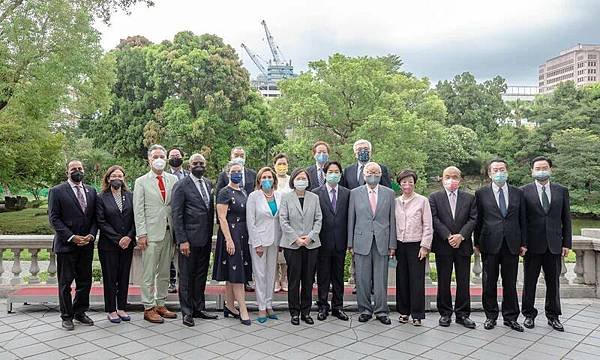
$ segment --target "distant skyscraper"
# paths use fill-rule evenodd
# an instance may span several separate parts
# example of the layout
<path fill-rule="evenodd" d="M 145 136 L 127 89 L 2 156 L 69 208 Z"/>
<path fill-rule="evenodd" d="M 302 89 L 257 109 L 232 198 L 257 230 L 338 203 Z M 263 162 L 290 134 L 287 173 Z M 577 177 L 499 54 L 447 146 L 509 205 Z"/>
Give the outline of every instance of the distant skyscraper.
<path fill-rule="evenodd" d="M 599 74 L 600 70 L 600 45 L 578 44 L 577 46 L 561 51 L 559 55 L 546 61 L 544 64 L 540 65 L 538 73 L 539 79 L 538 89 L 540 94 L 552 92 L 559 83 L 566 81 L 573 81 L 578 87 L 589 84 L 600 82 Z"/>

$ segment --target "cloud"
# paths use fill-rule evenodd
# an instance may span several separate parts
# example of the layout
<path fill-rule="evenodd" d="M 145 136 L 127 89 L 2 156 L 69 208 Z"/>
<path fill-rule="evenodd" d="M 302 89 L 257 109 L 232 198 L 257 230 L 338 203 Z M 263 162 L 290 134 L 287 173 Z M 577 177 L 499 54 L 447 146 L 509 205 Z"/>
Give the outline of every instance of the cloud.
<path fill-rule="evenodd" d="M 537 81 L 537 66 L 563 49 L 579 43 L 600 43 L 596 18 L 600 10 L 600 2 L 588 0 L 574 2 L 565 0 L 443 1 L 424 0 L 418 1 L 336 1 L 332 0 L 308 1 L 232 1 L 210 2 L 187 0 L 157 0 L 154 8 L 136 7 L 131 16 L 116 14 L 110 27 L 98 26 L 103 35 L 102 44 L 105 49 L 113 48 L 121 38 L 138 34 L 143 35 L 156 42 L 172 38 L 177 31 L 190 30 L 196 33 L 215 33 L 236 48 L 248 69 L 255 75 L 258 71 L 239 45 L 243 42 L 264 58 L 269 58 L 270 54 L 260 22 L 264 18 L 286 57 L 292 60 L 297 71 L 306 70 L 308 61 L 325 58 L 336 52 L 352 55 L 384 55 L 390 53 L 398 54 L 403 58 L 406 70 L 433 80 L 448 79 L 464 71 L 471 71 L 480 79 L 490 78 L 498 74 L 507 78 L 509 83 L 535 85 Z"/>

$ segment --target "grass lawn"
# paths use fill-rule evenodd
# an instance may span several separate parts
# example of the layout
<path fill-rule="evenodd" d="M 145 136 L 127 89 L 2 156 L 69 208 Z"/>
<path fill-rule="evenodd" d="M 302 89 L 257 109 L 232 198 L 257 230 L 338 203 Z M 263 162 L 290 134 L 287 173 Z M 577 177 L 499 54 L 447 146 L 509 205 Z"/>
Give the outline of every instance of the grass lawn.
<path fill-rule="evenodd" d="M 21 234 L 54 234 L 48 222 L 47 209 L 28 208 L 20 211 L 0 212 L 0 234 L 16 235 Z"/>

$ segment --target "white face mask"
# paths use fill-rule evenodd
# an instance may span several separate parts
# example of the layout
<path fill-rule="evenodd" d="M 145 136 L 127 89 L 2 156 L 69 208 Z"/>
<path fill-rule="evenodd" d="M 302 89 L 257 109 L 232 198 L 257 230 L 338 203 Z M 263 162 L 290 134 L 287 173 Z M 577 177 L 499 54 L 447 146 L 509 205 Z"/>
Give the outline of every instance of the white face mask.
<path fill-rule="evenodd" d="M 305 190 L 308 186 L 308 181 L 306 180 L 302 180 L 296 179 L 298 180 L 294 180 L 294 187 L 299 190 Z"/>
<path fill-rule="evenodd" d="M 160 171 L 164 170 L 165 166 L 166 166 L 166 162 L 165 160 L 161 158 L 158 158 L 152 161 L 152 167 L 156 170 Z"/>

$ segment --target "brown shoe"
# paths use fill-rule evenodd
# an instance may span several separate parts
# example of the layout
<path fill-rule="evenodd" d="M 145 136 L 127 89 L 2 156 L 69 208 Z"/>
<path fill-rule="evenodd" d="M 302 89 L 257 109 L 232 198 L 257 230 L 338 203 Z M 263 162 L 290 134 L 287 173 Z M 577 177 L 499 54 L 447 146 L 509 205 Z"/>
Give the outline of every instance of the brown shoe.
<path fill-rule="evenodd" d="M 163 323 L 164 321 L 163 317 L 162 317 L 156 312 L 156 308 L 152 308 L 150 309 L 144 310 L 144 320 L 148 321 L 152 323 Z"/>
<path fill-rule="evenodd" d="M 177 318 L 177 314 L 174 312 L 169 311 L 166 307 L 166 306 L 162 305 L 164 306 L 159 306 L 155 307 L 156 313 L 164 318 L 169 319 L 175 319 Z"/>

